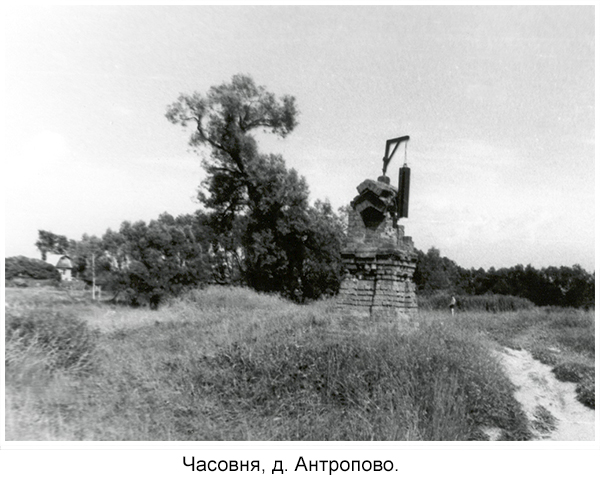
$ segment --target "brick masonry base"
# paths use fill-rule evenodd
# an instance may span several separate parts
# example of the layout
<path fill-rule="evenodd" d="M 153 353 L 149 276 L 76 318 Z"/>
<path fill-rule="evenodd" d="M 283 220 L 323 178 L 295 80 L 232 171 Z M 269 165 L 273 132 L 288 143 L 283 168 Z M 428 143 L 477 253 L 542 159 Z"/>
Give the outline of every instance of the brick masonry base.
<path fill-rule="evenodd" d="M 339 293 L 338 308 L 346 314 L 373 319 L 394 321 L 405 319 L 417 312 L 417 303 L 413 278 L 417 259 L 411 237 L 404 237 L 404 227 L 398 225 L 389 209 L 381 209 L 375 197 L 379 193 L 386 194 L 395 192 L 395 188 L 379 182 L 365 181 L 359 187 L 360 195 L 353 201 L 348 223 L 348 237 L 342 253 L 342 259 L 345 273 Z"/>
<path fill-rule="evenodd" d="M 354 315 L 367 316 L 381 318 L 395 318 L 401 315 L 411 315 L 417 313 L 417 304 L 414 283 L 412 279 L 416 264 L 411 258 L 403 258 L 396 255 L 375 255 L 371 257 L 362 257 L 352 254 L 343 254 L 344 267 L 346 272 L 339 293 L 339 306 Z"/>

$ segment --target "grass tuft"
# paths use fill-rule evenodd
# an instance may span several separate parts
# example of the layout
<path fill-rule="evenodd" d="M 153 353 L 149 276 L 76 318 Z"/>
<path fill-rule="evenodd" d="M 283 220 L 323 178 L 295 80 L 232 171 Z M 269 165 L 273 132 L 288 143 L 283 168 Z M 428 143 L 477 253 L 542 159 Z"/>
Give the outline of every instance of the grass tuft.
<path fill-rule="evenodd" d="M 27 349 L 36 347 L 44 350 L 47 357 L 45 361 L 47 366 L 67 369 L 72 368 L 83 370 L 91 365 L 96 343 L 97 333 L 89 329 L 86 322 L 73 315 L 55 312 L 32 310 L 28 310 L 18 313 L 8 312 L 5 316 L 5 343 L 12 348 L 22 347 L 27 355 Z"/>
<path fill-rule="evenodd" d="M 571 382 L 578 383 L 587 377 L 591 376 L 593 379 L 594 372 L 594 368 L 587 365 L 576 362 L 564 362 L 557 365 L 552 369 L 558 380 L 566 382 Z"/>
<path fill-rule="evenodd" d="M 583 404 L 595 410 L 595 383 L 593 375 L 587 377 L 580 382 L 578 384 L 576 388 L 577 399 Z"/>
<path fill-rule="evenodd" d="M 535 410 L 534 419 L 532 425 L 535 430 L 541 433 L 546 434 L 550 433 L 557 428 L 557 420 L 548 409 L 541 405 L 538 405 Z"/>

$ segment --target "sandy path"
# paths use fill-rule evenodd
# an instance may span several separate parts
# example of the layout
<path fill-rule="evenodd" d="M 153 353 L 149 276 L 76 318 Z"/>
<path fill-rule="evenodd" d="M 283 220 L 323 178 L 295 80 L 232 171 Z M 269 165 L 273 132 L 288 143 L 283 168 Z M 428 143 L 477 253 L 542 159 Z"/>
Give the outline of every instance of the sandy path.
<path fill-rule="evenodd" d="M 525 350 L 518 351 L 510 349 L 504 349 L 499 356 L 508 376 L 517 388 L 515 397 L 521 404 L 528 417 L 533 424 L 534 440 L 565 441 L 594 441 L 595 423 L 594 424 L 595 412 L 577 401 L 575 392 L 576 384 L 558 381 L 552 372 L 550 367 L 536 360 Z M 544 409 L 550 413 L 555 419 L 555 429 L 551 430 L 543 425 L 549 421 L 540 418 L 547 414 Z"/>

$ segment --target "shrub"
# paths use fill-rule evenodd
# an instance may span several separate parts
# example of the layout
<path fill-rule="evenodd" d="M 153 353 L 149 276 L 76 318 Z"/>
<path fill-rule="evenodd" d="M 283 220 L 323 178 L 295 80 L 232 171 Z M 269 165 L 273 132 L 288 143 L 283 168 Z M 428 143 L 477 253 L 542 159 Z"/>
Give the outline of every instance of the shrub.
<path fill-rule="evenodd" d="M 143 220 L 135 223 L 124 222 L 118 234 L 108 233 L 104 239 L 114 238 L 118 249 L 111 249 L 114 261 L 109 264 L 110 270 L 109 286 L 132 306 L 148 305 L 155 310 L 171 296 L 176 296 L 188 289 L 206 284 L 210 274 L 210 266 L 206 252 L 196 239 L 191 227 L 191 222 L 184 215 L 176 219 L 166 213 L 147 224 Z M 120 266 L 115 263 L 123 254 L 127 256 Z"/>
<path fill-rule="evenodd" d="M 534 359 L 539 361 L 544 364 L 552 366 L 556 365 L 559 361 L 559 357 L 557 353 L 547 348 L 542 345 L 533 347 L 530 351 Z"/>
<path fill-rule="evenodd" d="M 583 404 L 595 410 L 595 386 L 594 377 L 593 375 L 590 377 L 588 376 L 579 383 L 576 388 L 577 399 Z"/>
<path fill-rule="evenodd" d="M 5 258 L 5 280 L 11 280 L 17 278 L 40 280 L 45 280 L 60 281 L 60 275 L 56 268 L 51 264 L 40 260 L 29 258 L 22 256 Z"/>
<path fill-rule="evenodd" d="M 558 365 L 552 369 L 557 379 L 561 381 L 578 383 L 588 376 L 594 374 L 594 370 L 592 367 L 582 364 L 574 362 L 566 362 Z"/>
<path fill-rule="evenodd" d="M 64 368 L 85 368 L 90 365 L 96 342 L 96 332 L 90 330 L 85 322 L 72 315 L 49 311 L 42 312 L 33 310 L 18 314 L 7 314 L 5 340 L 13 345 L 19 345 L 25 347 L 37 345 L 47 351 L 51 358 L 48 362 L 51 367 Z"/>

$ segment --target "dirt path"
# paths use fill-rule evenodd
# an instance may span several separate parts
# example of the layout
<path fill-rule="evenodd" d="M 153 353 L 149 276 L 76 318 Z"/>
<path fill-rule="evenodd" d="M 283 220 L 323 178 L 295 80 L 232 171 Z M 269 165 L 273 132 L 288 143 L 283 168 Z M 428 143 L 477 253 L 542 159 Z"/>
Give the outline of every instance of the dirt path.
<path fill-rule="evenodd" d="M 594 421 L 595 411 L 576 401 L 575 384 L 558 381 L 552 372 L 550 367 L 536 360 L 525 350 L 517 351 L 508 348 L 498 354 L 509 377 L 517 388 L 515 398 L 520 402 L 532 425 L 535 440 L 564 441 L 594 441 L 595 425 Z"/>

